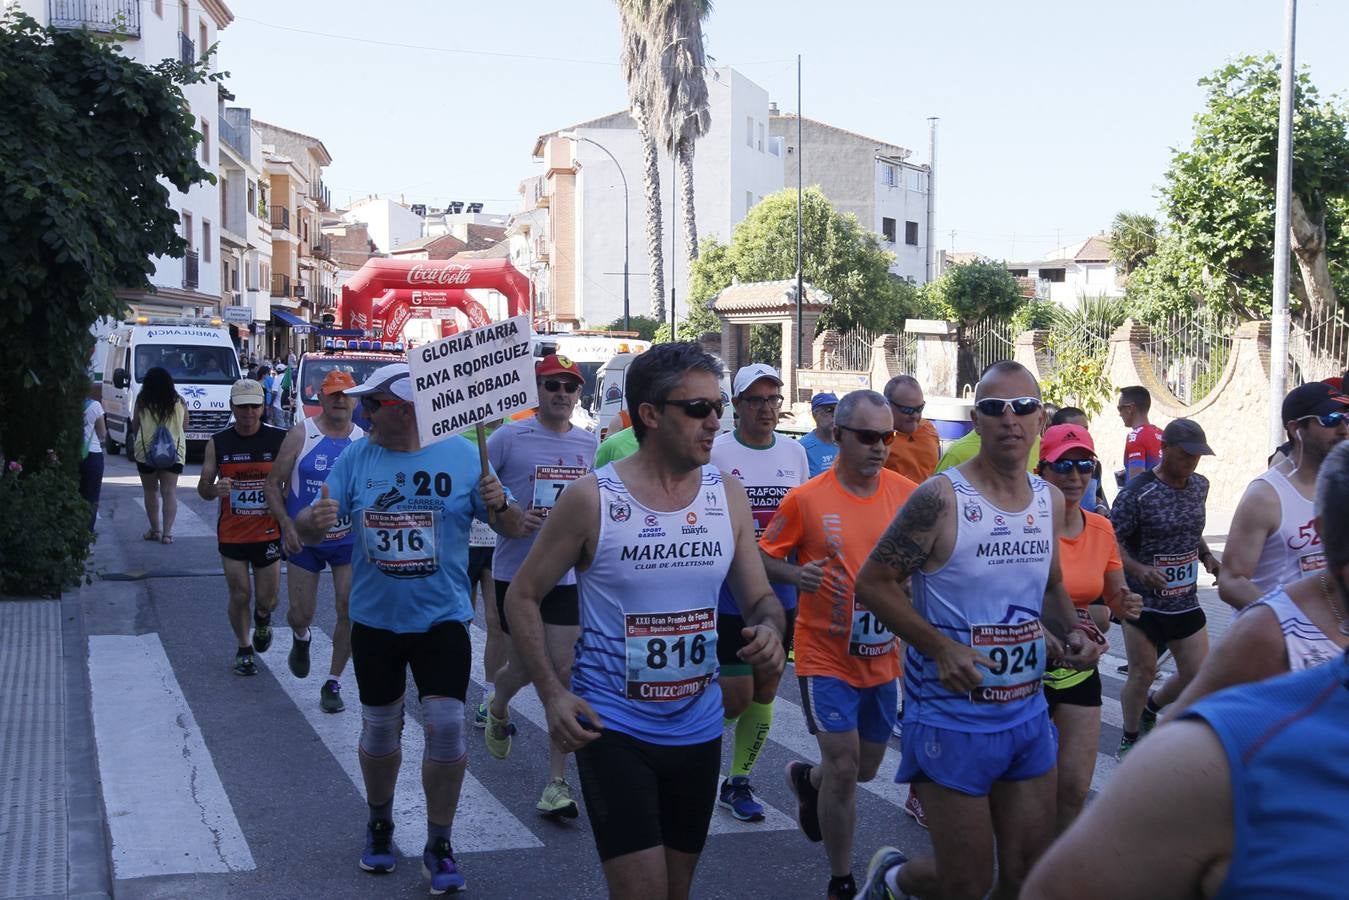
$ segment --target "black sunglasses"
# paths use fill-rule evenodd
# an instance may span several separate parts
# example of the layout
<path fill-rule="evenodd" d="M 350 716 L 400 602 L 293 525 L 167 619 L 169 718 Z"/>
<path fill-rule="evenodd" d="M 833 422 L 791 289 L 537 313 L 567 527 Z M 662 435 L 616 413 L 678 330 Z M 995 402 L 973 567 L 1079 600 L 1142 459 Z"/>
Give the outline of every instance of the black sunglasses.
<path fill-rule="evenodd" d="M 890 402 L 893 407 L 901 413 L 907 415 L 921 415 L 925 407 L 925 403 L 914 406 L 899 404 L 891 400 Z"/>
<path fill-rule="evenodd" d="M 1301 422 L 1315 419 L 1321 427 L 1332 428 L 1338 428 L 1347 417 L 1345 412 L 1336 411 L 1328 414 L 1320 415 L 1314 415 L 1301 417 L 1296 421 Z"/>
<path fill-rule="evenodd" d="M 403 404 L 405 401 L 394 399 L 381 399 L 369 396 L 360 396 L 361 407 L 368 415 L 372 415 L 380 409 L 386 407 L 391 407 Z"/>
<path fill-rule="evenodd" d="M 873 445 L 878 442 L 888 446 L 894 441 L 897 433 L 893 430 L 879 431 L 867 429 L 859 429 L 841 425 L 836 427 L 841 430 L 853 433 L 859 442 L 866 445 Z"/>
<path fill-rule="evenodd" d="M 1082 475 L 1088 475 L 1094 472 L 1097 461 L 1090 459 L 1082 460 L 1061 460 L 1045 463 L 1048 468 L 1061 475 L 1066 475 L 1075 470 Z"/>
<path fill-rule="evenodd" d="M 721 400 L 714 401 L 700 398 L 692 399 L 668 399 L 661 401 L 659 405 L 666 406 L 675 406 L 680 408 L 686 416 L 695 419 L 706 419 L 709 415 L 714 415 L 720 418 L 724 411 L 724 404 Z"/>
<path fill-rule="evenodd" d="M 998 417 L 1003 415 L 1009 405 L 1013 412 L 1016 416 L 1025 416 L 1040 410 L 1043 405 L 1040 399 L 1032 397 L 1004 398 L 994 398 L 990 397 L 976 401 L 975 406 L 980 414 L 992 417 Z"/>
<path fill-rule="evenodd" d="M 555 393 L 563 390 L 568 394 L 575 394 L 580 388 L 580 383 L 570 380 L 565 381 L 553 379 L 549 379 L 542 382 L 542 385 L 546 391 Z"/>

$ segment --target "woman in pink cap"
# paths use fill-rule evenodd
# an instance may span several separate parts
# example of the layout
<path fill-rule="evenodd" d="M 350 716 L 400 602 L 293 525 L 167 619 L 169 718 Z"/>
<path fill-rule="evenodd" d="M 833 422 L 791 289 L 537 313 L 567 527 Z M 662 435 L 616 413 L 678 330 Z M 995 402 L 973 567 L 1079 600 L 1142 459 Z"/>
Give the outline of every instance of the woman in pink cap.
<path fill-rule="evenodd" d="M 1085 426 L 1064 423 L 1047 429 L 1042 437 L 1038 473 L 1064 495 L 1066 519 L 1060 541 L 1059 556 L 1063 580 L 1081 620 L 1101 634 L 1098 639 L 1104 644 L 1110 614 L 1134 619 L 1142 610 L 1142 598 L 1127 589 L 1113 527 L 1106 517 L 1081 509 L 1080 502 L 1096 467 L 1095 445 Z M 1099 670 L 1049 669 L 1044 678 L 1044 689 L 1053 721 L 1059 732 L 1058 780 L 1058 825 L 1061 832 L 1079 815 L 1091 784 L 1100 739 L 1102 692 Z"/>

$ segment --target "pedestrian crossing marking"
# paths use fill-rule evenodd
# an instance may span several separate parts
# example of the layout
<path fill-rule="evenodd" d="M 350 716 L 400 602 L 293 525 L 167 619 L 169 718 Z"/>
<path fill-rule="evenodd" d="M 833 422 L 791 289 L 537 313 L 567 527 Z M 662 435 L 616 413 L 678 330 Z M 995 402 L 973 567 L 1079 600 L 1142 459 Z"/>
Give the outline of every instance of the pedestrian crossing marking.
<path fill-rule="evenodd" d="M 179 686 L 157 633 L 138 635 L 96 635 L 89 637 L 89 668 L 92 713 L 104 802 L 112 846 L 112 859 L 116 879 L 208 872 L 253 871 L 254 860 L 195 718 Z"/>
<path fill-rule="evenodd" d="M 266 666 L 348 776 L 360 797 L 366 797 L 357 749 L 361 728 L 359 696 L 352 665 L 348 665 L 339 680 L 346 709 L 338 714 L 324 713 L 319 706 L 319 689 L 327 677 L 332 640 L 317 627 L 310 627 L 311 676 L 303 680 L 295 678 L 286 662 L 293 640 L 292 630 L 285 626 L 274 629 L 274 642 L 268 653 L 256 655 L 254 659 Z M 513 850 L 543 847 L 543 843 L 470 773 L 466 771 L 455 819 L 453 842 L 456 853 Z M 408 715 L 402 734 L 402 763 L 395 791 L 393 816 L 395 840 L 404 856 L 421 858 L 428 815 L 420 776 L 425 734 L 419 722 Z"/>

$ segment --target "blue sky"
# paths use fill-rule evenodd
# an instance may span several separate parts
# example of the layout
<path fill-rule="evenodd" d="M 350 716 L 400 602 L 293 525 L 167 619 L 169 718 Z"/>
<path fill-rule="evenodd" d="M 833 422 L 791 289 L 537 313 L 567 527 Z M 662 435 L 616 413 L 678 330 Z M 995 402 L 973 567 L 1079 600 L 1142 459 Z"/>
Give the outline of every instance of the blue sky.
<path fill-rule="evenodd" d="M 1233 57 L 1281 48 L 1284 0 L 1022 0 L 945 0 L 920 4 L 863 0 L 719 0 L 704 28 L 710 54 L 764 86 L 785 111 L 796 108 L 795 54 L 803 54 L 803 114 L 910 148 L 919 162 L 927 159 L 927 116 L 939 116 L 937 226 L 940 246 L 1023 260 L 1105 228 L 1119 209 L 1156 212 L 1156 193 L 1173 147 L 1184 145 L 1204 96 L 1195 81 Z M 514 209 L 518 181 L 536 171 L 530 155 L 535 136 L 627 105 L 617 63 L 617 15 L 609 0 L 470 2 L 463 0 L 329 0 L 227 0 L 237 19 L 221 36 L 220 65 L 232 73 L 228 86 L 255 117 L 318 136 L 335 158 L 327 178 L 337 204 L 372 193 L 432 203 L 455 199 L 487 201 L 490 212 Z M 1349 4 L 1341 0 L 1299 0 L 1299 57 L 1323 93 L 1349 93 Z"/>

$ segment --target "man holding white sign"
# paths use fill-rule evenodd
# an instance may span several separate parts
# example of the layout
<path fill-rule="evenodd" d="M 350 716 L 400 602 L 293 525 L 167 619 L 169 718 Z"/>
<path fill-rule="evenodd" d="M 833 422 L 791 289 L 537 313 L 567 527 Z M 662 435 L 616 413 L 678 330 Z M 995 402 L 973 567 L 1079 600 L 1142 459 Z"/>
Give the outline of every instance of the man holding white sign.
<path fill-rule="evenodd" d="M 540 527 L 566 486 L 589 472 L 599 443 L 593 434 L 572 425 L 570 419 L 580 395 L 583 377 L 578 365 L 569 358 L 552 354 L 540 359 L 535 368 L 539 400 L 536 416 L 501 426 L 488 441 L 489 460 L 507 488 L 519 498 L 532 498 L 525 518 L 532 532 L 527 537 L 499 540 L 492 567 L 500 628 L 508 639 L 508 660 L 489 680 L 495 682 L 495 693 L 488 701 L 488 720 L 484 735 L 488 751 L 499 760 L 509 755 L 513 727 L 509 721 L 508 705 L 515 694 L 529 682 L 529 674 L 509 637 L 512 630 L 503 606 L 511 581 L 534 543 L 533 530 Z M 541 600 L 540 607 L 548 656 L 560 683 L 569 683 L 575 645 L 579 632 L 579 613 L 575 571 L 568 570 Z M 543 813 L 574 819 L 579 811 L 566 780 L 566 753 L 550 742 L 549 780 L 536 807 Z"/>
<path fill-rule="evenodd" d="M 451 829 L 467 762 L 464 707 L 471 663 L 471 647 L 467 624 L 473 617 L 467 568 L 468 535 L 472 518 L 490 519 L 497 533 L 515 538 L 526 533 L 525 515 L 470 446 L 460 439 L 429 444 L 421 439 L 409 365 L 400 363 L 380 367 L 361 385 L 346 392 L 360 401 L 373 427 L 368 438 L 350 446 L 337 460 L 317 500 L 295 517 L 295 526 L 303 543 L 317 545 L 341 517 L 350 517 L 357 534 L 350 605 L 351 652 L 362 708 L 359 755 L 370 810 L 366 846 L 359 863 L 363 870 L 380 874 L 394 870 L 392 806 L 401 759 L 401 738 L 406 672 L 410 666 L 418 690 L 426 736 L 422 773 L 428 813 L 428 834 L 423 856 L 424 873 L 436 894 L 462 890 L 465 883 L 452 854 Z"/>

